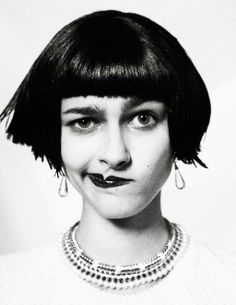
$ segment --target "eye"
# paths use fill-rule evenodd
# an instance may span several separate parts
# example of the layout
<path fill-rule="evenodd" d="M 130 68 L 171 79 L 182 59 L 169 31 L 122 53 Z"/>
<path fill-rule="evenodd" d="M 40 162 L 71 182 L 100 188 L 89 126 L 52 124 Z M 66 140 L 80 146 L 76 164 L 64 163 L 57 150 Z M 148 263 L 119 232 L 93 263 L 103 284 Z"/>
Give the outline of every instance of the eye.
<path fill-rule="evenodd" d="M 135 127 L 140 128 L 150 128 L 155 126 L 157 122 L 157 119 L 151 114 L 147 112 L 143 112 L 136 114 L 130 122 L 129 124 Z"/>
<path fill-rule="evenodd" d="M 98 124 L 94 119 L 85 117 L 85 118 L 78 119 L 74 121 L 73 120 L 70 124 L 74 130 L 81 132 L 87 133 L 92 131 L 96 128 Z"/>

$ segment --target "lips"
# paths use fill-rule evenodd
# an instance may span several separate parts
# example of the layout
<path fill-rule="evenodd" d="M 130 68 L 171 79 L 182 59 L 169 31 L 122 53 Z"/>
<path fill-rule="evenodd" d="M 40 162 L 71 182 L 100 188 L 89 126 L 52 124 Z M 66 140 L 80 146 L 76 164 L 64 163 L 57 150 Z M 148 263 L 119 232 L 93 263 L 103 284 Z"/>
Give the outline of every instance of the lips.
<path fill-rule="evenodd" d="M 113 176 L 109 176 L 104 180 L 103 176 L 100 174 L 96 174 L 90 173 L 92 174 L 87 174 L 92 183 L 99 187 L 105 188 L 109 188 L 121 186 L 129 183 L 133 180 L 130 179 L 126 179 L 121 177 Z"/>

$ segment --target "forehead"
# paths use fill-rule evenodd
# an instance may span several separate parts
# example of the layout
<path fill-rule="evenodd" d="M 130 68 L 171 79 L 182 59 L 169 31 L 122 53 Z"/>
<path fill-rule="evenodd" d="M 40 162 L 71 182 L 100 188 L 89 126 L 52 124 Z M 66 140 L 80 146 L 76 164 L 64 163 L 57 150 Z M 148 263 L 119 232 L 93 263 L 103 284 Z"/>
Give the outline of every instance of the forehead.
<path fill-rule="evenodd" d="M 160 108 L 164 108 L 164 104 L 156 100 L 146 100 L 136 97 L 110 97 L 104 96 L 106 97 L 100 97 L 91 95 L 89 96 L 84 96 L 86 97 L 81 96 L 66 98 L 62 99 L 62 103 L 61 107 L 62 113 L 63 113 L 72 108 L 76 107 L 80 108 L 85 107 L 90 107 L 94 108 L 98 110 L 102 110 L 104 111 L 110 108 L 114 109 L 114 108 L 123 112 L 130 109 L 140 106 L 149 104 L 150 105 L 155 105 L 155 106 Z"/>

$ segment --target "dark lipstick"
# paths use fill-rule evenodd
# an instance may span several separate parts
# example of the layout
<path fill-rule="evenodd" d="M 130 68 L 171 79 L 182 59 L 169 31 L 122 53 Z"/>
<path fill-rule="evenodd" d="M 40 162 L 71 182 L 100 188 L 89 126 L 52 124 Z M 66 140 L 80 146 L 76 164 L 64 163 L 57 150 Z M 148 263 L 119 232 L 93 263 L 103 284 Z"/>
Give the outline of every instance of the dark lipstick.
<path fill-rule="evenodd" d="M 127 179 L 115 176 L 108 176 L 105 180 L 101 174 L 96 174 L 90 173 L 92 174 L 87 174 L 90 179 L 96 186 L 104 188 L 108 188 L 121 186 L 127 184 L 131 181 L 132 181 L 131 179 Z"/>

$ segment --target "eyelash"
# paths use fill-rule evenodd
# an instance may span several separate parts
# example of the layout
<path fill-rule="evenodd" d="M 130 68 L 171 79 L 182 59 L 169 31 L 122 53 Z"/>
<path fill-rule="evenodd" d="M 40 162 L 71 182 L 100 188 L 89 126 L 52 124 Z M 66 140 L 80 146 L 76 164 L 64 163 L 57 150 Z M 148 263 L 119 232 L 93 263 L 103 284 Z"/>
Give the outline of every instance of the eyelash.
<path fill-rule="evenodd" d="M 79 133 L 84 133 L 84 134 L 92 132 L 100 123 L 100 121 L 91 117 L 82 117 L 84 118 L 77 119 L 70 122 L 67 125 L 71 126 L 74 130 L 81 132 Z M 137 116 L 137 118 L 142 115 L 146 115 L 153 121 L 152 123 L 145 126 L 146 125 L 142 125 L 138 127 L 134 127 L 137 129 L 142 129 L 142 130 L 146 129 L 151 129 L 155 126 L 156 126 L 158 120 L 156 116 L 148 111 L 141 111 L 143 112 L 139 112 L 133 115 L 129 121 L 128 119 L 128 123 L 131 125 L 133 125 L 129 123 L 132 122 Z M 76 126 L 77 123 L 81 123 L 84 120 L 86 120 L 91 123 L 92 122 L 95 124 L 91 131 L 87 129 Z"/>
<path fill-rule="evenodd" d="M 145 126 L 146 125 L 139 126 L 141 127 L 135 127 L 138 129 L 151 129 L 155 126 L 156 126 L 158 120 L 156 116 L 152 113 L 148 111 L 141 111 L 143 112 L 139 112 L 132 116 L 132 118 L 129 122 L 133 121 L 137 116 L 137 118 L 142 115 L 147 115 L 151 120 L 152 118 L 153 122 Z"/>
<path fill-rule="evenodd" d="M 92 122 L 96 125 L 98 126 L 99 125 L 99 121 L 93 118 L 89 117 L 82 117 L 84 118 L 77 119 L 70 122 L 67 124 L 70 126 L 75 130 L 78 132 L 86 134 L 86 133 L 90 133 L 91 131 L 85 128 L 80 127 L 76 126 L 77 123 L 81 123 L 84 120 L 86 120 L 91 123 Z M 96 127 L 94 125 L 93 131 Z"/>

